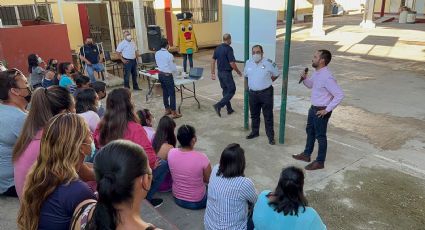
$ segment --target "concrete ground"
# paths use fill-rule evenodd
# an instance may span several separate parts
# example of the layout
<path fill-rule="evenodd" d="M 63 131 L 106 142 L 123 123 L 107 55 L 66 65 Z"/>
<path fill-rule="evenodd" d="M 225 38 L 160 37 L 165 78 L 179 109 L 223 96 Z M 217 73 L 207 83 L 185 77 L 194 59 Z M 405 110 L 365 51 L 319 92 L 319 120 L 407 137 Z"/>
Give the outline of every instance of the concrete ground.
<path fill-rule="evenodd" d="M 194 56 L 196 66 L 205 68 L 204 79 L 197 83 L 198 98 L 201 102 L 201 109 L 197 109 L 195 102 L 191 98 L 184 102 L 182 108 L 183 118 L 176 120 L 177 125 L 190 124 L 197 128 L 198 142 L 195 148 L 206 153 L 213 165 L 218 163 L 221 152 L 228 143 L 239 142 L 245 150 L 247 162 L 246 176 L 252 178 L 258 191 L 275 188 L 281 168 L 291 165 L 304 167 L 305 163 L 293 160 L 291 154 L 302 152 L 305 142 L 305 126 L 309 101 L 309 90 L 298 84 L 299 72 L 310 66 L 313 52 L 318 49 L 330 49 L 334 56 L 330 67 L 347 96 L 332 115 L 328 130 L 328 153 L 325 169 L 306 173 L 305 189 L 310 206 L 315 208 L 329 229 L 424 229 L 425 221 L 425 82 L 425 28 L 423 24 L 401 25 L 394 23 L 379 24 L 375 30 L 359 29 L 360 15 L 325 19 L 326 37 L 310 38 L 309 33 L 310 24 L 295 24 L 293 30 L 289 78 L 285 144 L 272 146 L 267 143 L 262 123 L 260 137 L 253 140 L 244 139 L 249 132 L 243 129 L 243 79 L 236 79 L 238 90 L 232 102 L 237 114 L 218 118 L 211 107 L 222 97 L 218 81 L 212 81 L 209 77 L 209 66 L 212 50 L 202 50 Z M 203 229 L 203 211 L 191 211 L 180 208 L 174 204 L 170 192 L 157 195 L 165 199 L 165 203 L 156 210 L 179 229 Z M 155 98 L 145 102 L 146 81 L 141 79 L 144 90 L 133 94 L 137 107 L 151 108 L 158 122 L 163 111 L 160 86 L 154 89 Z M 0 229 L 14 229 L 18 200 L 0 197 Z M 278 135 L 280 104 L 281 78 L 274 83 L 275 92 L 275 130 Z M 277 62 L 281 69 L 284 29 L 279 28 L 277 32 Z M 151 213 L 142 210 L 141 215 L 150 222 L 153 217 Z M 156 214 L 155 221 L 163 221 Z"/>

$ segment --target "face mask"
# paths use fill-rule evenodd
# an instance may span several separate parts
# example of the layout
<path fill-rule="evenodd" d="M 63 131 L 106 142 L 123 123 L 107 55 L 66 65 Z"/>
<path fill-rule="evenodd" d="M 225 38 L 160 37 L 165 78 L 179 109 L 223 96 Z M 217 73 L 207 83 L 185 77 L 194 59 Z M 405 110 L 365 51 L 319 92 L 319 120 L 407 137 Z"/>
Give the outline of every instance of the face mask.
<path fill-rule="evenodd" d="M 77 70 L 73 69 L 69 72 L 72 74 L 74 74 L 76 71 Z"/>
<path fill-rule="evenodd" d="M 131 41 L 132 40 L 132 36 L 131 35 L 127 35 L 126 38 L 127 41 Z"/>
<path fill-rule="evenodd" d="M 255 54 L 253 55 L 252 56 L 253 60 L 258 63 L 261 59 L 262 58 L 260 54 Z"/>
<path fill-rule="evenodd" d="M 28 92 L 29 92 L 27 96 L 23 96 L 24 99 L 29 103 L 30 103 L 32 95 L 32 93 L 30 89 L 29 88 L 28 86 L 27 88 Z"/>
<path fill-rule="evenodd" d="M 37 59 L 38 63 L 42 63 L 43 61 L 41 57 L 38 57 Z"/>
<path fill-rule="evenodd" d="M 95 141 L 92 141 L 90 146 L 91 148 L 91 152 L 90 156 L 93 158 L 96 152 L 96 148 L 94 142 Z"/>

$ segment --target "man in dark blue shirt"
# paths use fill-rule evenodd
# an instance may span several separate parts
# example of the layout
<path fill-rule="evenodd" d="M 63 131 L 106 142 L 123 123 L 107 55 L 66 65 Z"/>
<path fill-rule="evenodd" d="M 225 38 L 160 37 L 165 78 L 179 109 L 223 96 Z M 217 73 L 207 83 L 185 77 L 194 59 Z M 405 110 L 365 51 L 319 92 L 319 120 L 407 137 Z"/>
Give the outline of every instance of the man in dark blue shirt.
<path fill-rule="evenodd" d="M 94 71 L 98 72 L 99 73 L 103 71 L 104 71 L 104 67 L 100 59 L 100 52 L 96 44 L 93 43 L 93 39 L 90 37 L 86 37 L 86 41 L 84 46 L 80 48 L 80 58 L 83 62 L 85 66 L 84 69 L 86 70 L 91 82 L 96 82 L 96 79 L 94 75 Z"/>
<path fill-rule="evenodd" d="M 215 71 L 215 63 L 217 63 L 218 76 L 222 90 L 223 97 L 217 104 L 213 105 L 214 109 L 219 117 L 222 117 L 220 112 L 222 107 L 226 106 L 229 115 L 235 111 L 232 108 L 230 101 L 234 95 L 236 91 L 236 86 L 233 78 L 232 71 L 235 70 L 239 77 L 242 77 L 242 73 L 238 68 L 235 62 L 235 59 L 233 49 L 230 45 L 231 43 L 231 35 L 227 33 L 223 35 L 223 43 L 215 49 L 211 66 L 211 76 L 212 80 L 216 80 Z"/>

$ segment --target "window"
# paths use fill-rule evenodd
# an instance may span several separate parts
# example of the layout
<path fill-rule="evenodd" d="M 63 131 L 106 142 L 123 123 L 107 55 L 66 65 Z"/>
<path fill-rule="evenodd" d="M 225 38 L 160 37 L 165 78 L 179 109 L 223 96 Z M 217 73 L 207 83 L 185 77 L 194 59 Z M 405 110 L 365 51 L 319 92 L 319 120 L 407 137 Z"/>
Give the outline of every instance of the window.
<path fill-rule="evenodd" d="M 5 25 L 17 25 L 18 23 L 15 10 L 15 7 L 11 6 L 6 6 L 8 7 L 0 7 L 0 19 L 2 20 L 2 24 Z"/>
<path fill-rule="evenodd" d="M 21 5 L 17 6 L 8 6 L 0 7 L 0 17 L 2 21 L 3 25 L 16 25 L 20 24 L 20 20 L 34 20 L 36 17 L 37 13 L 35 10 L 35 5 Z M 51 6 L 49 3 L 46 8 L 45 4 L 37 4 L 38 14 L 41 17 L 48 21 L 52 21 L 52 17 Z"/>
<path fill-rule="evenodd" d="M 122 29 L 133 29 L 135 28 L 134 15 L 133 6 L 132 2 L 119 2 L 120 17 L 121 21 L 121 25 Z"/>
<path fill-rule="evenodd" d="M 150 25 L 155 25 L 156 23 L 155 16 L 155 12 L 153 4 L 153 1 L 145 1 L 144 4 L 144 14 L 146 27 Z"/>
<path fill-rule="evenodd" d="M 218 20 L 218 0 L 181 0 L 182 12 L 184 12 L 188 11 L 193 13 L 193 17 L 192 19 L 194 23 L 204 23 L 217 22 Z"/>
<path fill-rule="evenodd" d="M 22 6 L 17 6 L 19 14 L 19 19 L 22 20 L 31 20 L 35 19 L 35 13 L 33 5 L 20 5 Z"/>

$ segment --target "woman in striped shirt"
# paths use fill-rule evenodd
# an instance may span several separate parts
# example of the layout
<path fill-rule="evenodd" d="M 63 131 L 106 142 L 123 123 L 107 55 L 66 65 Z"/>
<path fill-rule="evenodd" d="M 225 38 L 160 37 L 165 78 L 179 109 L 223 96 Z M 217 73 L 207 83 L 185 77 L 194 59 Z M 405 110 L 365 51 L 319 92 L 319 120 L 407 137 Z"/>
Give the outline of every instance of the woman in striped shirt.
<path fill-rule="evenodd" d="M 257 195 L 255 187 L 252 181 L 244 176 L 245 162 L 244 150 L 239 145 L 234 143 L 227 146 L 224 150 L 221 156 L 219 165 L 214 166 L 211 175 L 208 190 L 208 198 L 207 206 L 204 218 L 205 230 L 243 230 L 247 229 L 248 217 L 248 210 L 249 204 L 254 204 L 257 199 Z M 252 227 L 248 227 L 248 229 L 252 229 Z"/>

